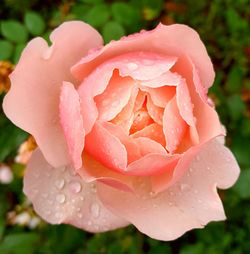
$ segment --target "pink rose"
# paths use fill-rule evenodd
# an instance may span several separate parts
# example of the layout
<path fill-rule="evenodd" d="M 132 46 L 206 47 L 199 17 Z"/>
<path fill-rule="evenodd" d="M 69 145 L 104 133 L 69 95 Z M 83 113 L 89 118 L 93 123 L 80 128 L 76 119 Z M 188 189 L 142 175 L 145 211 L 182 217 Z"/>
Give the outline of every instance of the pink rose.
<path fill-rule="evenodd" d="M 67 223 L 91 232 L 101 232 L 133 224 L 142 232 L 153 238 L 164 240 L 173 240 L 192 228 L 203 228 L 209 221 L 225 220 L 223 206 L 215 188 L 227 188 L 234 184 L 239 174 L 239 168 L 236 161 L 219 136 L 225 135 L 217 114 L 206 94 L 214 79 L 214 70 L 205 48 L 197 33 L 185 25 L 178 25 L 165 26 L 160 24 L 156 29 L 126 37 L 103 46 L 101 36 L 90 26 L 82 22 L 74 21 L 64 23 L 51 34 L 52 45 L 48 46 L 42 38 L 34 38 L 25 49 L 15 70 L 11 75 L 11 88 L 4 100 L 4 112 L 18 126 L 33 135 L 39 147 L 32 155 L 24 179 L 24 191 L 32 202 L 37 213 L 49 223 Z"/>

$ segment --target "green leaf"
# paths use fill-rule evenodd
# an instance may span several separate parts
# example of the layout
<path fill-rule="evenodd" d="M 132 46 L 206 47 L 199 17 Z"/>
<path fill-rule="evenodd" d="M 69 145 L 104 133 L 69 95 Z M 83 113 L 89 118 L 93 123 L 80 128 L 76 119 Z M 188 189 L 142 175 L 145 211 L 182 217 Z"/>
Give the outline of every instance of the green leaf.
<path fill-rule="evenodd" d="M 13 62 L 16 64 L 18 62 L 22 52 L 26 45 L 27 44 L 18 44 L 15 49 L 13 58 Z"/>
<path fill-rule="evenodd" d="M 242 170 L 239 178 L 235 186 L 234 185 L 234 189 L 238 194 L 241 198 L 245 199 L 250 198 L 250 189 L 249 185 L 250 181 L 250 168 L 249 168 L 245 170 Z"/>
<path fill-rule="evenodd" d="M 103 1 L 105 0 L 80 0 L 80 2 L 94 5 L 101 3 L 105 2 Z"/>
<path fill-rule="evenodd" d="M 74 16 L 77 19 L 84 20 L 85 15 L 86 17 L 86 13 L 88 13 L 89 9 L 89 5 L 83 4 L 76 4 L 72 6 L 71 12 Z"/>
<path fill-rule="evenodd" d="M 104 38 L 105 43 L 107 43 L 111 40 L 117 40 L 121 38 L 125 33 L 124 29 L 120 24 L 113 21 L 109 21 L 111 22 L 106 23 L 104 27 L 103 26 L 102 34 Z"/>
<path fill-rule="evenodd" d="M 228 73 L 227 81 L 225 87 L 228 92 L 233 93 L 239 92 L 242 87 L 243 83 L 243 74 L 244 74 L 241 69 L 237 66 L 233 66 L 230 70 L 229 75 Z"/>
<path fill-rule="evenodd" d="M 11 152 L 16 151 L 16 150 L 19 146 L 27 137 L 27 133 L 16 127 L 2 115 L 1 114 L 0 121 L 0 127 L 1 131 L 0 136 L 0 145 L 1 149 L 0 150 L 0 162 L 4 161 L 4 160 Z"/>
<path fill-rule="evenodd" d="M 249 146 L 250 142 L 250 138 L 248 137 L 241 137 L 238 132 L 237 135 L 233 136 L 232 139 L 232 144 L 231 146 L 233 153 L 236 157 L 236 158 L 240 165 L 250 167 L 250 159 L 249 161 L 250 155 Z"/>
<path fill-rule="evenodd" d="M 30 33 L 35 36 L 41 35 L 44 32 L 45 28 L 45 23 L 41 15 L 40 14 L 35 12 L 30 11 L 26 13 L 24 19 L 25 24 Z"/>
<path fill-rule="evenodd" d="M 240 96 L 236 94 L 237 95 L 233 95 L 227 98 L 227 103 L 228 109 L 230 113 L 230 116 L 233 121 L 236 121 L 242 117 L 244 112 L 246 108 L 246 107 Z"/>
<path fill-rule="evenodd" d="M 110 11 L 107 5 L 105 4 L 98 4 L 100 5 L 96 5 L 91 8 L 87 14 L 84 19 L 87 23 L 95 27 L 99 27 L 106 23 L 108 20 L 110 16 Z"/>
<path fill-rule="evenodd" d="M 140 20 L 140 13 L 136 9 L 132 8 L 132 6 L 127 3 L 121 2 L 116 2 L 111 5 L 112 16 L 113 15 L 115 21 L 116 21 L 122 25 L 129 27 L 136 25 Z"/>
<path fill-rule="evenodd" d="M 14 20 L 9 20 L 5 21 L 2 21 L 1 23 L 1 27 L 2 35 L 8 40 L 18 43 L 23 43 L 27 41 L 28 37 L 28 33 L 26 27 L 19 22 Z"/>
<path fill-rule="evenodd" d="M 36 246 L 39 239 L 38 235 L 34 233 L 19 233 L 15 234 L 7 235 L 4 239 L 0 246 L 0 253 L 3 254 L 33 254 L 37 246 Z"/>
<path fill-rule="evenodd" d="M 8 60 L 11 56 L 13 51 L 13 47 L 12 43 L 11 43 L 8 41 L 4 40 L 0 40 L 0 60 Z"/>

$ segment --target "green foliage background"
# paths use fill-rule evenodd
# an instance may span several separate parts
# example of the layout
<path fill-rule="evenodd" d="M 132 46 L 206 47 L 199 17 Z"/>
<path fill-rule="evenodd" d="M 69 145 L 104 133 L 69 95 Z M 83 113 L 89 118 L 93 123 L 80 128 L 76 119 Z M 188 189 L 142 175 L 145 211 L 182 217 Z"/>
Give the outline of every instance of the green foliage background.
<path fill-rule="evenodd" d="M 232 189 L 221 193 L 228 219 L 226 222 L 211 223 L 204 229 L 191 231 L 174 242 L 162 242 L 153 240 L 141 234 L 133 226 L 115 231 L 102 234 L 90 234 L 67 225 L 53 226 L 42 222 L 34 229 L 25 226 L 9 225 L 7 219 L 7 213 L 13 210 L 17 212 L 26 211 L 33 214 L 22 193 L 22 177 L 23 167 L 15 163 L 14 159 L 18 146 L 27 138 L 27 134 L 12 125 L 5 117 L 1 108 L 0 117 L 0 163 L 7 163 L 12 167 L 14 174 L 14 181 L 7 185 L 0 184 L 0 254 L 93 254 L 97 253 L 110 254 L 140 253 L 159 254 L 201 254 L 205 253 L 212 254 L 222 253 L 239 254 L 250 253 L 250 113 L 250 81 L 249 77 L 250 57 L 250 4 L 248 0 L 214 0 L 210 1 L 190 0 L 183 1 L 179 0 L 145 0 L 115 1 L 93 0 L 68 0 L 63 1 L 55 0 L 2 0 L 0 10 L 0 60 L 8 60 L 16 64 L 21 52 L 28 40 L 35 36 L 42 36 L 47 39 L 51 30 L 65 20 L 79 19 L 89 23 L 100 31 L 106 42 L 143 29 L 151 29 L 160 21 L 166 24 L 174 23 L 184 23 L 196 29 L 205 43 L 214 64 L 216 72 L 216 81 L 209 93 L 215 102 L 222 121 L 228 130 L 227 144 L 233 151 L 241 167 L 242 171 L 239 181 Z M 1 102 L 4 94 L 0 95 Z"/>

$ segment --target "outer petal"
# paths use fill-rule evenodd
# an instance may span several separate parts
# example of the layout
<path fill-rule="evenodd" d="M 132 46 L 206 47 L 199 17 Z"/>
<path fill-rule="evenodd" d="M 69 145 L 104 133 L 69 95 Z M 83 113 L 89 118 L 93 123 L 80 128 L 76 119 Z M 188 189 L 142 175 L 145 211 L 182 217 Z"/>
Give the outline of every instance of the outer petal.
<path fill-rule="evenodd" d="M 84 146 L 85 133 L 83 125 L 83 122 L 80 110 L 80 103 L 79 96 L 77 92 L 72 84 L 68 82 L 64 82 L 61 92 L 60 99 L 60 119 L 68 147 L 70 157 L 75 169 L 79 169 L 82 165 L 82 161 L 81 157 Z"/>
<path fill-rule="evenodd" d="M 63 167 L 59 168 L 53 168 L 47 163 L 39 150 L 36 150 L 32 156 L 31 160 L 25 173 L 24 182 L 24 191 L 29 198 L 33 203 L 36 212 L 45 220 L 53 224 L 57 224 L 64 223 L 73 225 L 91 232 L 101 232 L 129 225 L 126 221 L 114 215 L 102 205 L 96 193 L 95 187 L 95 183 L 89 184 L 85 183 L 78 175 L 73 175 L 73 169 Z"/>
<path fill-rule="evenodd" d="M 186 80 L 191 98 L 191 100 L 194 105 L 193 110 L 193 114 L 196 119 L 196 128 L 199 136 L 200 144 L 209 141 L 210 139 L 223 134 L 223 131 L 218 115 L 213 107 L 210 106 L 205 99 L 205 97 L 201 95 L 201 91 L 200 89 L 201 85 L 201 81 L 198 77 L 196 68 L 189 58 L 185 56 L 181 56 L 178 60 L 176 64 L 173 69 L 179 73 Z"/>
<path fill-rule="evenodd" d="M 86 76 L 101 63 L 106 60 L 127 52 L 138 51 L 149 51 L 157 53 L 160 53 L 171 56 L 179 56 L 185 54 L 189 56 L 197 67 L 199 72 L 203 87 L 206 91 L 212 84 L 214 79 L 214 70 L 211 61 L 203 44 L 198 34 L 194 30 L 187 26 L 178 24 L 167 26 L 159 24 L 157 28 L 148 32 L 141 32 L 141 33 L 126 37 L 122 40 L 111 42 L 101 49 L 97 50 L 80 61 L 77 66 L 78 70 L 81 70 L 81 78 Z"/>
<path fill-rule="evenodd" d="M 216 187 L 227 188 L 234 184 L 239 174 L 239 168 L 233 156 L 229 150 L 217 142 L 213 141 L 206 145 L 199 155 L 199 160 L 196 159 L 192 164 L 190 170 L 184 175 L 180 181 L 166 191 L 155 195 L 151 193 L 144 192 L 142 196 L 136 196 L 131 193 L 119 191 L 104 185 L 98 184 L 97 189 L 103 204 L 116 214 L 118 214 L 133 224 L 142 232 L 153 238 L 161 240 L 172 240 L 178 238 L 187 231 L 196 228 L 202 228 L 211 221 L 225 220 L 225 216 L 222 204 L 216 190 Z M 139 188 L 148 189 L 141 184 Z M 154 220 L 154 226 L 152 226 L 152 217 Z"/>
<path fill-rule="evenodd" d="M 76 21 L 64 23 L 53 32 L 50 37 L 53 46 L 48 47 L 47 43 L 41 38 L 33 39 L 28 45 L 23 52 L 20 60 L 15 70 L 10 76 L 12 85 L 10 91 L 5 97 L 3 107 L 6 114 L 16 125 L 33 135 L 47 160 L 54 166 L 62 165 L 68 162 L 67 148 L 62 129 L 59 122 L 59 97 L 62 81 L 68 81 L 75 82 L 70 72 L 70 67 L 76 62 L 92 48 L 102 44 L 102 40 L 99 34 L 95 30 L 85 23 Z"/>

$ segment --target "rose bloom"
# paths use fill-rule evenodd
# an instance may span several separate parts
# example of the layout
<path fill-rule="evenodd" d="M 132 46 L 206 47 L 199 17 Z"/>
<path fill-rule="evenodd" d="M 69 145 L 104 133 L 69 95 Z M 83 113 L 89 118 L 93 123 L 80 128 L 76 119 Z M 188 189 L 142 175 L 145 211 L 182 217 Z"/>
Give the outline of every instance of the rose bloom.
<path fill-rule="evenodd" d="M 4 110 L 9 119 L 21 128 L 33 135 L 38 145 L 28 164 L 24 179 L 24 192 L 33 203 L 35 211 L 45 220 L 54 224 L 67 223 L 91 232 L 103 232 L 132 224 L 145 234 L 153 238 L 163 240 L 172 240 L 194 228 L 201 228 L 209 222 L 223 220 L 225 216 L 222 204 L 217 192 L 217 187 L 225 189 L 233 185 L 239 174 L 239 168 L 233 155 L 223 144 L 224 130 L 212 103 L 207 97 L 207 93 L 214 80 L 214 72 L 212 64 L 204 46 L 196 32 L 187 26 L 178 24 L 167 26 L 161 24 L 154 30 L 135 34 L 110 43 L 104 46 L 101 36 L 90 26 L 82 22 L 74 21 L 64 23 L 52 32 L 50 38 L 53 45 L 49 46 L 42 38 L 35 38 L 26 47 L 17 66 L 11 76 L 11 88 L 4 100 Z"/>

